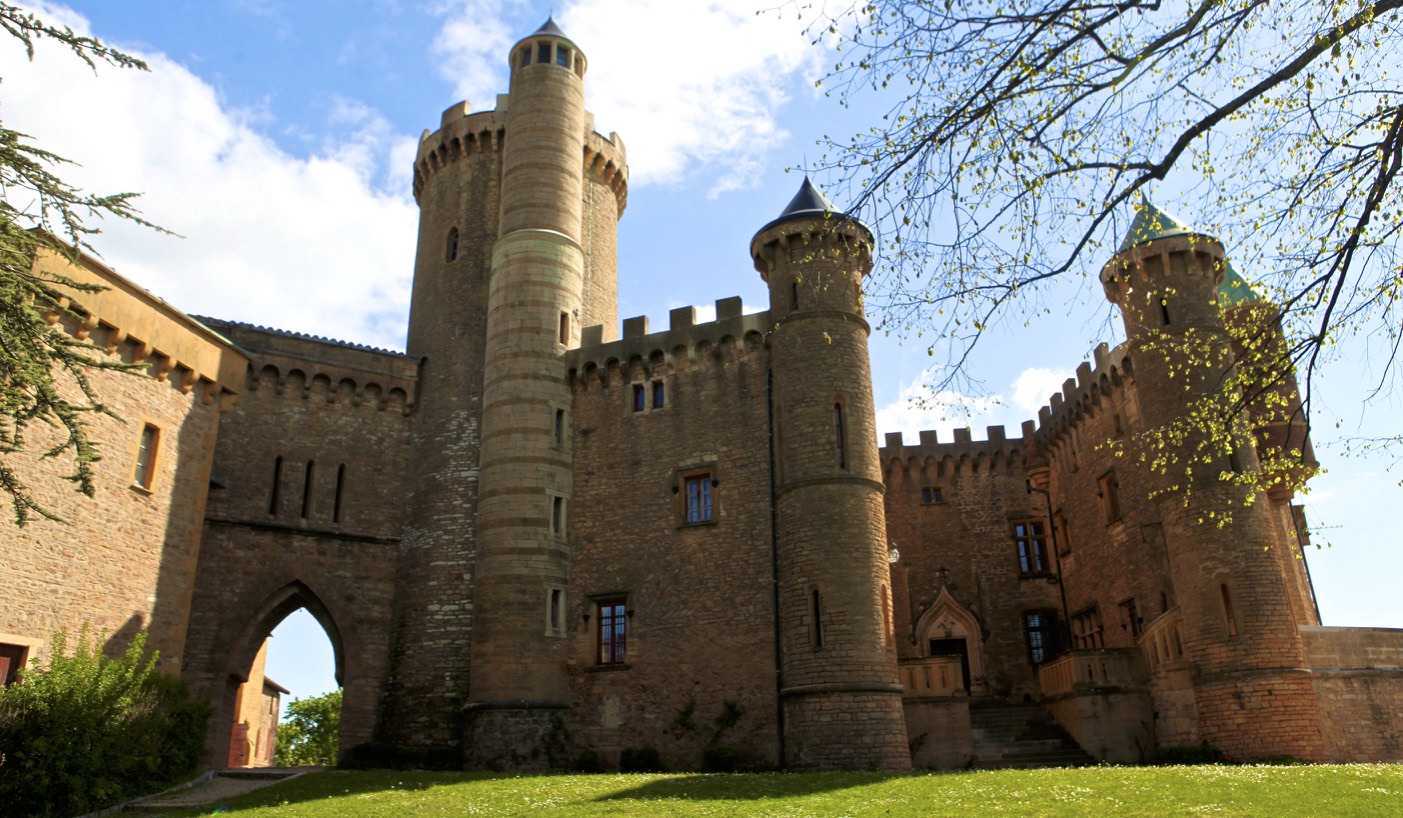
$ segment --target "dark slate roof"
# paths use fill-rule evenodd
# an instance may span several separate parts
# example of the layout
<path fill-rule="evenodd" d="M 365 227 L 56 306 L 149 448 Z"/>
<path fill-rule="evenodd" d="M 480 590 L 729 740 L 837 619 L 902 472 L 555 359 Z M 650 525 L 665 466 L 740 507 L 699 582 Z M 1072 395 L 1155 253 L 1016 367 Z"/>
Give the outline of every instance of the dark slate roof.
<path fill-rule="evenodd" d="M 357 343 L 304 333 L 263 326 L 244 322 L 232 321 L 203 316 L 190 316 L 196 320 L 215 330 L 226 328 L 236 328 L 253 330 L 278 335 L 306 340 L 352 349 L 401 357 L 409 357 L 406 353 Z"/>
<path fill-rule="evenodd" d="M 794 219 L 826 216 L 848 220 L 871 232 L 862 222 L 848 215 L 831 203 L 806 175 L 798 191 L 779 216 L 766 224 L 757 231 L 757 235 L 780 223 Z"/>
<path fill-rule="evenodd" d="M 545 34 L 557 36 L 567 39 L 569 38 L 559 27 L 555 22 L 552 15 L 548 17 L 547 21 L 538 29 L 532 35 Z"/>

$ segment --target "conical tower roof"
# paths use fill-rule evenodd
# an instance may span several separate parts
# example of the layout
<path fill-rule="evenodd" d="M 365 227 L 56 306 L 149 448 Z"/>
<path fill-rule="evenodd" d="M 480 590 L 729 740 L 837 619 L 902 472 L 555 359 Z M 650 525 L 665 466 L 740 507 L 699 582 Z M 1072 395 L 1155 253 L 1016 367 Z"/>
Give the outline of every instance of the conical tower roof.
<path fill-rule="evenodd" d="M 1136 209 L 1136 214 L 1117 251 L 1124 252 L 1136 246 L 1167 237 L 1194 234 L 1198 232 L 1155 205 L 1144 195 Z M 1236 272 L 1230 262 L 1226 262 L 1223 280 L 1216 290 L 1220 305 L 1229 306 L 1247 302 L 1256 302 L 1261 300 L 1245 279 Z"/>
<path fill-rule="evenodd" d="M 1173 236 L 1193 234 L 1195 231 L 1171 215 L 1155 206 L 1147 197 L 1142 196 L 1141 201 L 1136 207 L 1136 214 L 1117 251 L 1124 252 L 1136 246 L 1156 240 Z"/>
<path fill-rule="evenodd" d="M 547 21 L 534 32 L 533 35 L 546 34 L 558 36 L 566 39 L 570 39 L 559 27 L 555 22 L 553 16 L 548 16 Z"/>
<path fill-rule="evenodd" d="M 815 186 L 806 174 L 798 191 L 778 217 L 763 226 L 756 235 L 784 222 L 803 218 L 826 217 L 845 220 L 857 225 L 870 234 L 870 230 L 859 220 L 847 215 L 840 209 L 833 205 L 816 185 Z"/>

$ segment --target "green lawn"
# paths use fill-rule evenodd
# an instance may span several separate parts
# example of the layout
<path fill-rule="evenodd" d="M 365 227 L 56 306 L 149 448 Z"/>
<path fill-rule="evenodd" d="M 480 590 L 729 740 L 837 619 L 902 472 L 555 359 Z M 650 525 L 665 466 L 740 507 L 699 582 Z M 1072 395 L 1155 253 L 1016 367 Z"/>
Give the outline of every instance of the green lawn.
<path fill-rule="evenodd" d="M 332 771 L 304 776 L 189 815 L 296 816 L 323 818 L 454 816 L 768 816 L 831 818 L 838 816 L 1153 816 L 1403 816 L 1403 765 L 1274 766 L 1114 767 L 896 775 L 862 773 L 705 775 L 697 774 L 510 776 L 458 773 Z"/>

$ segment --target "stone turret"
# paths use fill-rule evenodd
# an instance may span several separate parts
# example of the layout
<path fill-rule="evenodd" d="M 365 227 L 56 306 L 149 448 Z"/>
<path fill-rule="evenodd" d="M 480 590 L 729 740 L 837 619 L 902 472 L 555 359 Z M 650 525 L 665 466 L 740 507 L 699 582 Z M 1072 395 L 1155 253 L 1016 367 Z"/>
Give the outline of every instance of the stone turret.
<path fill-rule="evenodd" d="M 856 768 L 905 769 L 910 766 L 892 623 L 889 563 L 867 341 L 870 329 L 862 314 L 861 280 L 871 270 L 872 234 L 863 224 L 835 210 L 807 178 L 787 208 L 753 237 L 750 253 L 770 292 L 773 405 L 776 434 L 776 509 L 783 716 L 786 763 L 792 769 Z"/>
<path fill-rule="evenodd" d="M 1282 548 L 1268 508 L 1255 485 L 1232 478 L 1233 474 L 1258 469 L 1255 447 L 1243 428 L 1229 440 L 1210 440 L 1200 420 L 1189 420 L 1190 413 L 1219 412 L 1235 403 L 1234 356 L 1218 298 L 1228 265 L 1221 242 L 1191 230 L 1145 201 L 1117 255 L 1100 272 L 1107 297 L 1121 309 L 1145 424 L 1149 430 L 1170 430 L 1173 451 L 1193 454 L 1151 468 L 1176 597 L 1180 607 L 1185 657 L 1194 665 L 1193 684 L 1202 739 L 1241 759 L 1288 755 L 1313 760 L 1324 752 L 1311 682 L 1291 606 L 1281 592 L 1283 579 L 1275 549 Z M 1213 512 L 1230 509 L 1232 522 L 1223 525 Z"/>
<path fill-rule="evenodd" d="M 586 126 L 583 87 L 586 58 L 551 20 L 511 50 L 511 91 L 506 112 L 498 238 L 492 252 L 484 369 L 477 567 L 474 592 L 477 606 L 492 612 L 491 622 L 479 620 L 473 634 L 473 669 L 464 742 L 466 761 L 471 767 L 542 768 L 560 764 L 542 749 L 561 743 L 553 734 L 568 703 L 563 595 L 568 583 L 572 471 L 565 418 L 571 397 L 562 355 L 578 343 L 586 263 L 581 243 L 583 167 Z"/>

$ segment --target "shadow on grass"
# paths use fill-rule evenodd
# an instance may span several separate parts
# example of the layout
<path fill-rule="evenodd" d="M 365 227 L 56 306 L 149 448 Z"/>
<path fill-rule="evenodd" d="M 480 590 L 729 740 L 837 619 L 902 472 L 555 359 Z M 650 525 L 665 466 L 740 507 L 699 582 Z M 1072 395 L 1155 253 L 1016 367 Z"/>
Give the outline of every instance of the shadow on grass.
<path fill-rule="evenodd" d="M 171 816 L 199 816 L 266 807 L 325 801 L 375 793 L 421 791 L 437 786 L 459 783 L 479 778 L 493 778 L 491 773 L 377 771 L 353 771 L 330 770 L 310 774 L 205 805 L 164 813 Z"/>
<path fill-rule="evenodd" d="M 877 784 L 906 774 L 892 773 L 827 772 L 823 773 L 780 773 L 679 775 L 670 777 L 655 777 L 637 786 L 600 796 L 595 801 L 678 799 L 683 800 L 751 800 L 779 799 L 833 792 Z"/>

